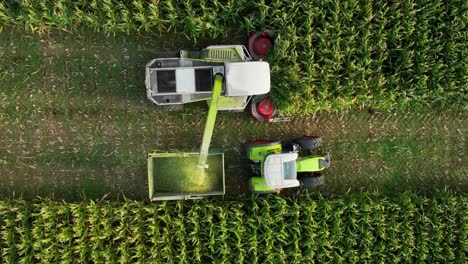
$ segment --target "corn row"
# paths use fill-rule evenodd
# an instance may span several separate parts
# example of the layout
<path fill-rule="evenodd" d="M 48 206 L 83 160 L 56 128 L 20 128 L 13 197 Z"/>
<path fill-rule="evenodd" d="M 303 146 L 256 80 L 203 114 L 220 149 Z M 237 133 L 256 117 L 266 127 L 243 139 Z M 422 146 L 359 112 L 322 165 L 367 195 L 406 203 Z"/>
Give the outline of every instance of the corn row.
<path fill-rule="evenodd" d="M 177 212 L 176 217 L 173 218 L 172 223 L 173 229 L 172 234 L 174 238 L 173 242 L 174 246 L 178 247 L 176 258 L 176 262 L 181 263 L 188 263 L 188 249 L 186 235 L 186 226 L 184 223 L 183 202 L 178 202 L 175 207 Z"/>
<path fill-rule="evenodd" d="M 252 202 L 247 205 L 249 209 L 248 213 L 247 224 L 246 228 L 249 235 L 245 238 L 246 240 L 248 251 L 248 258 L 250 262 L 254 264 L 259 263 L 259 242 L 258 237 L 259 233 L 258 228 L 260 224 L 263 220 L 259 212 L 259 207 L 256 202 Z"/>
<path fill-rule="evenodd" d="M 261 217 L 258 222 L 259 227 L 258 232 L 259 243 L 258 250 L 261 257 L 261 263 L 273 263 L 276 259 L 275 253 L 277 253 L 278 249 L 274 247 L 274 242 L 276 238 L 276 233 L 272 227 L 274 226 L 273 215 L 273 210 L 270 210 L 272 205 L 266 200 L 260 200 L 259 203 L 260 210 L 259 211 Z"/>
<path fill-rule="evenodd" d="M 301 245 L 300 249 L 302 253 L 302 260 L 311 260 L 316 259 L 316 254 L 318 246 L 317 243 L 317 233 L 319 217 L 317 214 L 318 207 L 316 201 L 308 199 L 306 201 L 298 205 L 297 209 L 300 215 L 300 232 L 302 237 L 297 238 L 301 241 L 297 242 Z"/>
<path fill-rule="evenodd" d="M 468 204 L 467 199 L 460 201 L 456 201 L 458 207 L 456 215 L 457 215 L 456 226 L 459 228 L 452 228 L 453 233 L 457 234 L 455 241 L 456 245 L 451 248 L 454 253 L 455 251 L 455 261 L 460 263 L 467 262 L 468 256 L 467 257 L 468 251 L 468 241 L 467 237 L 468 231 Z"/>
<path fill-rule="evenodd" d="M 244 212 L 241 204 L 233 205 L 229 210 L 229 218 L 227 227 L 231 235 L 228 244 L 235 245 L 235 248 L 231 248 L 232 255 L 235 256 L 234 262 L 241 263 L 248 262 L 248 259 L 246 257 L 246 253 L 247 249 L 243 246 L 244 237 L 248 235 L 246 232 L 246 224 L 244 219 L 245 217 L 245 212 Z"/>
<path fill-rule="evenodd" d="M 60 218 L 56 216 L 58 207 L 54 205 L 51 202 L 47 201 L 38 206 L 37 207 L 36 211 L 38 211 L 35 218 L 33 222 L 32 229 L 33 249 L 35 259 L 40 262 L 49 263 L 58 262 L 60 258 L 56 244 L 57 244 L 55 240 L 57 237 L 57 229 L 56 227 Z"/>
<path fill-rule="evenodd" d="M 162 236 L 160 230 L 160 221 L 156 207 L 144 207 L 145 215 L 146 216 L 144 220 L 145 228 L 145 232 L 148 239 L 147 242 L 149 245 L 148 251 L 149 253 L 147 257 L 153 261 L 159 259 L 160 255 L 159 253 L 160 249 L 160 241 L 162 241 Z"/>
<path fill-rule="evenodd" d="M 77 204 L 42 200 L 33 203 L 22 200 L 0 201 L 1 245 L 2 263 L 60 262 L 69 263 L 81 262 L 108 263 L 196 263 L 219 262 L 252 263 L 320 263 L 324 262 L 351 263 L 374 262 L 378 263 L 411 262 L 425 263 L 466 262 L 467 242 L 468 198 L 464 195 L 441 193 L 431 197 L 408 193 L 396 198 L 387 198 L 377 195 L 364 193 L 332 198 L 305 196 L 292 199 L 273 196 L 252 201 L 209 201 L 164 202 L 159 204 L 146 204 L 132 201 L 118 202 L 91 201 Z"/>
<path fill-rule="evenodd" d="M 77 261 L 81 263 L 85 263 L 90 262 L 90 249 L 88 241 L 89 226 L 87 222 L 88 215 L 86 211 L 86 204 L 70 204 L 70 206 L 72 217 L 72 222 L 73 238 L 74 244 L 73 242 L 74 254 Z"/>
<path fill-rule="evenodd" d="M 32 251 L 33 249 L 32 244 L 33 238 L 32 240 L 32 235 L 30 222 L 32 217 L 31 212 L 32 210 L 28 204 L 23 201 L 17 205 L 18 209 L 18 214 L 16 218 L 17 225 L 16 229 L 18 233 L 18 241 L 19 241 L 17 249 L 18 249 L 18 255 L 21 257 L 20 260 L 21 263 L 29 263 L 33 262 L 33 256 Z"/>
<path fill-rule="evenodd" d="M 65 204 L 57 205 L 56 216 L 57 220 L 55 228 L 57 229 L 57 233 L 56 242 L 58 254 L 60 255 L 60 259 L 61 263 L 75 263 L 75 258 L 73 250 L 73 228 L 72 230 L 73 225 L 71 213 L 71 207 Z"/>
<path fill-rule="evenodd" d="M 19 218 L 21 222 L 21 217 L 18 217 L 17 213 L 21 208 L 19 205 L 18 207 L 6 202 L 0 206 L 1 210 L 0 214 L 1 220 L 1 229 L 0 233 L 1 237 L 1 243 L 2 247 L 1 252 L 2 262 L 7 263 L 17 263 L 18 261 L 18 234 L 15 229 L 16 225 L 16 219 Z"/>
<path fill-rule="evenodd" d="M 172 232 L 174 214 L 173 205 L 171 205 L 167 202 L 164 202 L 158 209 L 158 216 L 160 220 L 161 225 L 160 234 L 162 238 L 159 242 L 160 244 L 160 253 L 162 261 L 168 263 L 175 262 L 175 257 L 178 255 L 173 253 L 176 249 L 176 245 L 174 242 L 174 235 Z"/>
<path fill-rule="evenodd" d="M 203 225 L 205 224 L 202 220 L 201 215 L 203 215 L 202 209 L 196 200 L 193 205 L 191 210 L 187 213 L 188 221 L 190 221 L 190 225 L 187 226 L 187 244 L 190 250 L 188 254 L 192 256 L 193 260 L 197 263 L 201 263 L 202 255 L 201 256 L 202 249 L 201 230 L 203 229 Z"/>
<path fill-rule="evenodd" d="M 343 255 L 345 263 L 355 263 L 359 261 L 358 245 L 359 241 L 358 237 L 359 233 L 358 230 L 359 216 L 361 215 L 360 210 L 360 204 L 354 196 L 353 198 L 349 200 L 347 204 L 345 204 L 345 210 L 344 214 L 345 216 L 343 220 L 344 230 L 343 232 L 347 234 L 346 235 L 341 243 L 344 243 L 343 248 L 344 252 Z"/>
<path fill-rule="evenodd" d="M 299 263 L 304 261 L 302 257 L 303 253 L 301 249 L 301 231 L 300 212 L 300 208 L 298 204 L 294 202 L 288 210 L 290 210 L 291 216 L 289 223 L 289 225 L 284 224 L 290 231 L 286 231 L 289 237 L 289 241 L 287 251 L 289 254 L 288 263 Z"/>

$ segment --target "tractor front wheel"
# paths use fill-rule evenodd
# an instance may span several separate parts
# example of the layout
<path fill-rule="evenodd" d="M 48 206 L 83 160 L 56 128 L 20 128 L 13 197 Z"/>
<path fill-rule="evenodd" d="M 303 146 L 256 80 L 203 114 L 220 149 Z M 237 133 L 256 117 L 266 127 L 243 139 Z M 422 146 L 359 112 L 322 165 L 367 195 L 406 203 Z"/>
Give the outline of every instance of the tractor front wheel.
<path fill-rule="evenodd" d="M 325 181 L 325 179 L 323 175 L 319 175 L 321 176 L 313 177 L 305 177 L 301 179 L 302 185 L 307 188 L 317 188 L 324 185 Z"/>

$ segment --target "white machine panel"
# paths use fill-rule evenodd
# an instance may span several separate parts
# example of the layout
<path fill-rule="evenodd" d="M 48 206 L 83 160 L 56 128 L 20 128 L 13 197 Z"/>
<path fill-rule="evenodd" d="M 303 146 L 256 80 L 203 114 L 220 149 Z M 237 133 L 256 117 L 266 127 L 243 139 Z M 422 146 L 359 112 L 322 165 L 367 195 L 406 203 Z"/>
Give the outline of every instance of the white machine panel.
<path fill-rule="evenodd" d="M 177 93 L 185 94 L 188 93 L 194 93 L 196 92 L 195 87 L 195 74 L 194 69 L 178 68 L 177 70 L 176 68 L 176 73 Z"/>
<path fill-rule="evenodd" d="M 246 96 L 266 94 L 266 93 L 270 92 L 270 71 L 268 62 L 258 61 L 252 61 L 250 62 L 225 62 L 225 69 L 226 91 L 226 96 Z"/>

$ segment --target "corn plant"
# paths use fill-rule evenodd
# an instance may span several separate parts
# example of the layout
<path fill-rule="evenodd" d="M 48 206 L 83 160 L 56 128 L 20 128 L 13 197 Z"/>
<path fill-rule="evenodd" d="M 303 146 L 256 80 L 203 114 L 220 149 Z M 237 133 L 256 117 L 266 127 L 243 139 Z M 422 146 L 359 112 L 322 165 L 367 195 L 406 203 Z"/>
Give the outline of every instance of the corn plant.
<path fill-rule="evenodd" d="M 187 236 L 187 241 L 188 247 L 192 249 L 190 253 L 195 261 L 199 263 L 202 261 L 202 254 L 201 256 L 202 249 L 201 232 L 203 229 L 203 223 L 201 218 L 202 214 L 201 212 L 202 208 L 198 202 L 195 202 L 192 208 L 187 215 L 188 216 L 190 225 L 186 228 Z"/>
<path fill-rule="evenodd" d="M 73 246 L 74 250 L 73 251 L 77 261 L 83 263 L 90 262 L 90 247 L 88 241 L 88 217 L 86 211 L 85 204 L 71 204 L 70 207 L 73 220 L 72 222 L 72 226 L 74 242 Z"/>
<path fill-rule="evenodd" d="M 60 219 L 57 223 L 56 227 L 58 231 L 58 234 L 56 238 L 58 249 L 57 248 L 58 253 L 61 257 L 61 263 L 74 263 L 75 260 L 73 250 L 73 242 L 72 244 L 73 234 L 71 216 L 71 211 L 70 207 L 64 204 L 57 205 L 56 217 Z"/>
<path fill-rule="evenodd" d="M 4 25 L 13 24 L 14 22 L 14 15 L 11 14 L 12 10 L 9 8 L 8 7 L 6 3 L 0 3 L 0 32 L 4 29 Z"/>
<path fill-rule="evenodd" d="M 33 256 L 32 234 L 31 229 L 30 222 L 32 218 L 30 205 L 24 202 L 18 203 L 18 214 L 16 218 L 18 237 L 19 242 L 17 248 L 18 254 L 21 258 L 21 263 L 29 263 L 33 262 Z"/>
<path fill-rule="evenodd" d="M 8 263 L 18 263 L 18 251 L 17 253 L 18 236 L 15 230 L 16 222 L 15 224 L 16 214 L 18 207 L 5 203 L 0 206 L 1 210 L 1 230 L 0 232 L 2 240 L 2 248 L 1 253 L 3 262 Z"/>
<path fill-rule="evenodd" d="M 262 221 L 261 216 L 259 213 L 259 205 L 255 202 L 251 202 L 248 206 L 250 207 L 249 216 L 247 220 L 247 229 L 250 235 L 244 239 L 247 240 L 247 249 L 249 260 L 253 263 L 259 263 L 259 256 L 262 252 L 259 252 L 259 232 L 258 228 L 261 221 Z"/>
<path fill-rule="evenodd" d="M 146 10 L 148 9 L 148 6 L 144 5 L 145 1 L 138 0 L 134 0 L 132 3 L 134 11 L 133 18 L 133 19 L 137 25 L 136 28 L 139 31 L 149 31 L 151 26 L 150 20 L 148 19 L 148 15 Z"/>

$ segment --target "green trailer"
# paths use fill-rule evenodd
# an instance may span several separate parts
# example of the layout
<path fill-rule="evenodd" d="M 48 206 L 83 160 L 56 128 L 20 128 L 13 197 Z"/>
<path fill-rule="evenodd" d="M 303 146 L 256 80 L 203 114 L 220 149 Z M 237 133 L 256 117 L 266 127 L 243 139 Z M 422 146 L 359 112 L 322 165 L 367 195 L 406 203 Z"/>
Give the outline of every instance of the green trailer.
<path fill-rule="evenodd" d="M 222 150 L 211 149 L 207 157 L 207 167 L 200 171 L 203 173 L 195 173 L 199 160 L 200 152 L 186 153 L 150 153 L 148 156 L 148 171 L 149 197 L 151 201 L 197 199 L 209 196 L 225 194 L 224 154 Z"/>

